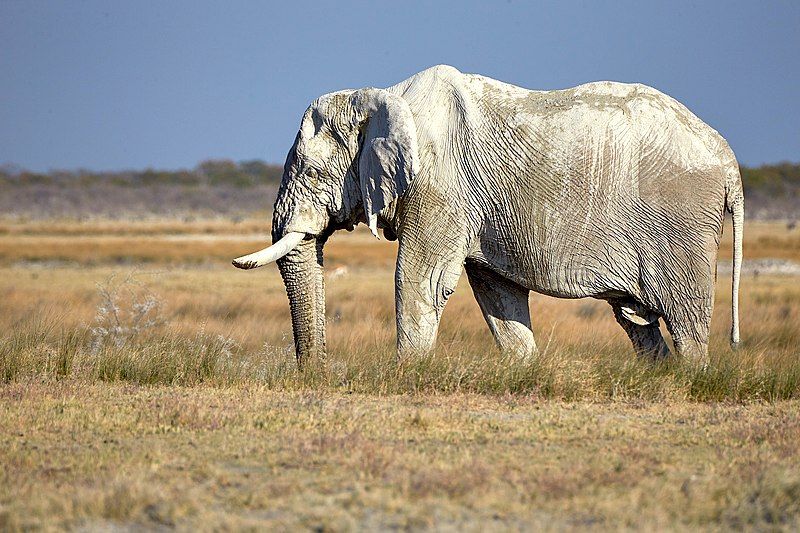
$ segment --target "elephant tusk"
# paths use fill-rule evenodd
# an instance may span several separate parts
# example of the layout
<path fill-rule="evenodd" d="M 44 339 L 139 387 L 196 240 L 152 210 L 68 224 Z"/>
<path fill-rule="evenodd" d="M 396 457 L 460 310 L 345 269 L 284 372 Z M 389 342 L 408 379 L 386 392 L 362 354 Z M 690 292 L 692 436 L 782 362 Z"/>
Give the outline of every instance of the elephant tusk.
<path fill-rule="evenodd" d="M 231 263 L 236 267 L 242 269 L 251 269 L 259 267 L 275 261 L 283 257 L 295 248 L 300 241 L 304 238 L 305 234 L 301 232 L 289 232 L 271 246 L 251 254 L 234 259 Z"/>

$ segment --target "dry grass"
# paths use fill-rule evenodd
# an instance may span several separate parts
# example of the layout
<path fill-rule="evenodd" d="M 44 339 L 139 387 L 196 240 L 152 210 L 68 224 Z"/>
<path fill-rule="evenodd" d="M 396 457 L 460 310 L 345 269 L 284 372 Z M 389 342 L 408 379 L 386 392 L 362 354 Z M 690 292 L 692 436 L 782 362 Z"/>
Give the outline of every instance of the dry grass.
<path fill-rule="evenodd" d="M 459 330 L 451 331 L 435 354 L 397 363 L 387 341 L 341 332 L 332 339 L 328 360 L 311 362 L 301 371 L 296 368 L 289 337 L 283 332 L 278 340 L 244 347 L 234 336 L 204 325 L 197 332 L 154 325 L 151 332 L 125 326 L 118 335 L 108 333 L 109 327 L 58 329 L 59 317 L 52 315 L 16 323 L 15 332 L 0 343 L 0 380 L 7 382 L 34 379 L 81 379 L 91 381 L 123 381 L 146 385 L 208 385 L 220 387 L 260 386 L 282 391 L 310 390 L 378 395 L 471 393 L 497 395 L 522 394 L 544 399 L 571 400 L 722 401 L 742 402 L 790 400 L 800 397 L 799 333 L 780 328 L 769 347 L 758 343 L 735 353 L 722 346 L 715 347 L 710 368 L 701 369 L 685 361 L 671 361 L 656 365 L 633 357 L 626 341 L 613 331 L 595 330 L 594 344 L 587 339 L 551 339 L 551 347 L 532 360 L 520 360 L 498 354 L 488 340 L 461 335 L 462 339 L 453 338 Z"/>
<path fill-rule="evenodd" d="M 151 224 L 147 223 L 133 224 L 126 230 L 115 224 L 87 224 L 81 229 L 80 225 L 56 225 L 50 233 L 41 225 L 27 233 L 23 228 L 6 226 L 6 233 L 0 232 L 0 265 L 11 266 L 22 264 L 41 263 L 47 265 L 55 263 L 70 266 L 137 265 L 208 265 L 218 267 L 229 265 L 233 258 L 271 243 L 269 227 L 263 225 L 257 230 L 254 222 L 243 222 L 239 224 L 219 222 L 198 225 L 197 231 L 193 231 L 188 223 L 181 227 L 168 223 Z M 335 235 L 326 249 L 326 264 L 333 266 L 342 265 L 386 268 L 395 263 L 389 248 L 396 250 L 395 245 L 376 246 L 375 239 L 367 232 L 357 232 L 348 239 L 342 235 Z"/>
<path fill-rule="evenodd" d="M 189 234 L 194 235 L 211 235 L 256 234 L 263 233 L 265 229 L 264 220 L 270 220 L 268 214 L 264 213 L 262 218 L 237 219 L 225 218 L 197 220 L 183 219 L 163 219 L 138 221 L 101 219 L 80 221 L 76 220 L 39 220 L 23 222 L 8 220 L 0 221 L 0 235 L 15 236 L 94 236 L 156 236 Z"/>
<path fill-rule="evenodd" d="M 178 527 L 182 529 L 310 529 L 318 531 L 431 528 L 453 530 L 518 529 L 708 529 L 795 529 L 800 515 L 800 427 L 796 403 L 737 405 L 677 403 L 625 403 L 543 402 L 527 395 L 365 396 L 315 391 L 278 392 L 258 387 L 217 388 L 148 387 L 80 381 L 42 382 L 36 380 L 10 384 L 0 389 L 0 405 L 3 446 L 0 450 L 0 529 L 13 530 L 37 527 L 97 529 Z"/>
<path fill-rule="evenodd" d="M 720 277 L 712 339 L 712 366 L 706 372 L 679 361 L 656 366 L 635 359 L 607 304 L 596 301 L 563 301 L 539 295 L 530 297 L 534 327 L 543 355 L 527 363 L 498 355 L 465 279 L 445 311 L 436 355 L 398 364 L 394 362 L 393 243 L 377 242 L 364 232 L 335 236 L 325 252 L 328 266 L 348 266 L 349 272 L 328 282 L 329 359 L 298 372 L 292 357 L 288 304 L 275 268 L 241 273 L 227 262 L 261 243 L 269 232 L 256 221 L 231 222 L 57 223 L 0 227 L 0 481 L 0 530 L 37 527 L 296 527 L 338 530 L 357 528 L 697 528 L 793 528 L 800 518 L 800 472 L 796 464 L 800 431 L 800 285 L 794 277 L 744 276 L 742 291 L 743 350 L 733 352 L 727 347 L 730 301 L 728 277 Z M 799 231 L 779 225 L 748 227 L 746 256 L 795 259 Z M 104 300 L 97 284 L 118 291 Z M 119 307 L 111 319 L 109 300 Z"/>
<path fill-rule="evenodd" d="M 267 244 L 270 238 L 269 216 L 262 219 L 254 218 L 233 221 L 229 219 L 191 221 L 179 220 L 151 220 L 134 222 L 101 220 L 80 221 L 38 221 L 26 223 L 0 220 L 0 265 L 9 266 L 24 262 L 60 262 L 78 265 L 157 264 L 197 264 L 220 265 L 256 246 Z M 767 258 L 800 261 L 800 224 L 790 227 L 783 223 L 754 222 L 747 225 L 744 246 L 745 258 L 750 259 Z M 333 265 L 365 266 L 371 269 L 393 265 L 394 244 L 384 242 L 380 245 L 363 229 L 352 234 L 336 234 L 326 249 L 326 263 Z M 722 261 L 731 258 L 731 228 L 727 222 L 719 253 Z"/>
<path fill-rule="evenodd" d="M 791 260 L 800 263 L 800 225 L 771 222 L 753 222 L 746 224 L 744 247 L 745 259 L 757 259 L 766 258 Z M 729 260 L 731 256 L 732 232 L 729 221 L 726 219 L 726 225 L 720 249 L 720 258 Z"/>
<path fill-rule="evenodd" d="M 800 288 L 793 277 L 745 276 L 742 289 L 742 324 L 744 348 L 734 354 L 727 346 L 730 300 L 727 277 L 720 277 L 713 326 L 711 372 L 698 373 L 687 363 L 677 362 L 655 367 L 631 357 L 629 344 L 605 303 L 591 300 L 566 301 L 533 294 L 531 298 L 534 325 L 543 356 L 531 362 L 507 361 L 497 353 L 468 285 L 464 279 L 445 310 L 437 355 L 396 368 L 393 355 L 394 329 L 392 266 L 395 243 L 377 242 L 365 232 L 335 236 L 326 250 L 329 266 L 348 265 L 348 274 L 328 281 L 329 363 L 298 374 L 291 360 L 291 330 L 284 288 L 274 267 L 244 273 L 229 266 L 226 261 L 260 243 L 262 238 L 231 242 L 224 222 L 200 223 L 201 234 L 174 235 L 170 225 L 146 223 L 140 234 L 107 236 L 96 224 L 63 236 L 8 233 L 7 247 L 46 257 L 62 253 L 74 263 L 57 265 L 17 264 L 0 268 L 0 295 L 5 303 L 0 328 L 13 332 L 4 342 L 4 375 L 29 376 L 47 373 L 47 354 L 71 339 L 80 337 L 67 356 L 79 375 L 155 383 L 265 383 L 287 388 L 322 386 L 369 393 L 428 392 L 536 392 L 552 398 L 647 398 L 751 400 L 797 397 L 800 335 Z M 104 346 L 100 352 L 91 351 L 88 338 L 100 304 L 98 283 L 119 284 L 131 271 L 136 285 L 144 285 L 160 299 L 162 328 L 153 326 L 122 346 Z M 228 361 L 205 369 L 203 376 L 178 370 L 195 364 L 198 350 L 219 338 L 230 339 Z M 151 258 L 144 271 L 128 266 L 101 266 L 110 255 L 124 250 L 133 259 Z M 775 238 L 791 239 L 793 231 L 776 225 Z M 759 243 L 768 230 L 747 232 Z M 166 227 L 168 232 L 153 238 L 150 232 Z"/>

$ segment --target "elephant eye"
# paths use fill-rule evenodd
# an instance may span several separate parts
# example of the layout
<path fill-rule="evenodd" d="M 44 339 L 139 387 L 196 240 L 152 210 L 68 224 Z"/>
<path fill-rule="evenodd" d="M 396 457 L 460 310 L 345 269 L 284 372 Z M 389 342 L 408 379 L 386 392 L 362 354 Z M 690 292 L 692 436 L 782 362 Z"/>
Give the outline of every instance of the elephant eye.
<path fill-rule="evenodd" d="M 307 177 L 311 179 L 315 179 L 318 177 L 318 173 L 316 169 L 312 168 L 309 168 L 305 173 Z"/>

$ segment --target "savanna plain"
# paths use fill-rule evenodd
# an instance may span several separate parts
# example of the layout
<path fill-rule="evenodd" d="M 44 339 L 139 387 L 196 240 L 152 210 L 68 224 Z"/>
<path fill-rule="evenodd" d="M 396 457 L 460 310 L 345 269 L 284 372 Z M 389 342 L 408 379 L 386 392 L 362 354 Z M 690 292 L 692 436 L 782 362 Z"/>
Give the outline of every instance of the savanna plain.
<path fill-rule="evenodd" d="M 377 241 L 364 231 L 334 235 L 326 249 L 328 357 L 298 370 L 294 362 L 288 304 L 275 266 L 247 272 L 235 270 L 228 261 L 261 246 L 268 236 L 267 212 L 245 218 L 0 221 L 0 529 L 312 529 L 317 531 L 362 529 L 517 530 L 612 529 L 796 530 L 800 525 L 800 275 L 785 265 L 800 263 L 800 229 L 780 222 L 748 222 L 745 235 L 746 270 L 742 282 L 742 348 L 734 352 L 727 346 L 730 323 L 730 228 L 726 229 L 721 251 L 710 366 L 702 370 L 683 360 L 653 364 L 635 358 L 607 303 L 591 300 L 567 301 L 532 294 L 530 304 L 540 355 L 525 362 L 498 353 L 464 278 L 446 309 L 435 354 L 399 363 L 394 360 L 393 243 Z"/>

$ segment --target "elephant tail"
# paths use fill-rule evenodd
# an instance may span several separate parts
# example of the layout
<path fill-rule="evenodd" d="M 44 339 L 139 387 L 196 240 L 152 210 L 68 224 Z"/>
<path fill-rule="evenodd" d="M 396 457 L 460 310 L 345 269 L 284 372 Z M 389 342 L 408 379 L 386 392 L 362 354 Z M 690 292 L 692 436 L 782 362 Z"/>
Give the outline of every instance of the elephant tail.
<path fill-rule="evenodd" d="M 725 190 L 725 207 L 732 215 L 733 240 L 732 275 L 732 303 L 731 342 L 732 347 L 736 348 L 740 342 L 739 325 L 739 289 L 743 255 L 742 250 L 744 223 L 744 198 L 740 172 L 737 164 L 727 175 Z"/>

